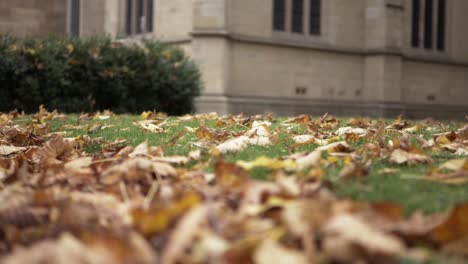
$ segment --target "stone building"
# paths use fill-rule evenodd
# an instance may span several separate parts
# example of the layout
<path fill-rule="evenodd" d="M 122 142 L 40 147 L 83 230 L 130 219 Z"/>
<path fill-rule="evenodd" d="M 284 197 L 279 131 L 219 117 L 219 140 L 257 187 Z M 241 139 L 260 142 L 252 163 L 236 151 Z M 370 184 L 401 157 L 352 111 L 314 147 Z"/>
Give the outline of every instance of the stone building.
<path fill-rule="evenodd" d="M 404 112 L 408 117 L 422 117 L 426 116 L 464 118 L 468 111 L 468 1 L 464 0 L 20 0 L 1 0 L 0 5 L 0 32 L 11 32 L 20 36 L 53 33 L 84 36 L 105 33 L 117 38 L 135 38 L 154 37 L 185 49 L 201 66 L 206 89 L 197 102 L 199 111 L 238 112 L 254 113 L 271 112 L 290 114 L 306 112 L 329 112 L 347 115 L 363 114 L 372 115 L 393 115 Z"/>

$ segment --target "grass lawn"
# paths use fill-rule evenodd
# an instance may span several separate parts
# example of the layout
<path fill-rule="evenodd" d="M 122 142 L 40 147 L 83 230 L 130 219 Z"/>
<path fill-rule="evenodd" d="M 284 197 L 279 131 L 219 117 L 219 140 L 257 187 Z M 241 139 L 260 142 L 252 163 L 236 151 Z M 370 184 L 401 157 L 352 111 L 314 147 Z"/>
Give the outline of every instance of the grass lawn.
<path fill-rule="evenodd" d="M 413 166 L 393 164 L 385 159 L 378 159 L 372 162 L 367 176 L 362 180 L 339 181 L 338 175 L 345 165 L 341 160 L 330 166 L 322 166 L 326 178 L 335 184 L 333 189 L 338 196 L 373 202 L 387 201 L 401 204 L 408 213 L 418 210 L 428 213 L 442 211 L 450 208 L 455 204 L 468 201 L 468 185 L 451 185 L 421 180 L 428 172 L 450 159 L 463 158 L 447 151 L 445 152 L 426 152 L 433 160 L 432 164 L 418 164 Z M 124 137 L 128 144 L 135 146 L 145 141 L 152 146 L 162 146 L 166 155 L 187 155 L 190 151 L 199 149 L 191 143 L 195 143 L 198 139 L 194 132 L 189 132 L 174 144 L 168 144 L 172 138 L 188 127 L 196 129 L 203 125 L 220 131 L 227 130 L 237 133 L 242 133 L 248 130 L 247 126 L 236 124 L 226 127 L 217 126 L 215 118 L 211 119 L 191 120 L 186 121 L 171 117 L 166 120 L 167 125 L 162 133 L 154 133 L 136 126 L 133 122 L 141 120 L 141 116 L 123 115 L 116 115 L 107 120 L 78 120 L 78 115 L 69 115 L 64 119 L 47 121 L 51 124 L 52 131 L 66 131 L 68 136 L 75 137 L 82 135 L 88 135 L 93 138 L 102 138 L 110 142 Z M 319 145 L 313 144 L 305 144 L 301 146 L 295 146 L 290 136 L 307 133 L 306 127 L 300 124 L 294 125 L 290 131 L 281 131 L 281 124 L 285 122 L 286 118 L 275 118 L 271 127 L 272 131 L 278 130 L 280 142 L 269 146 L 250 146 L 243 150 L 225 155 L 225 159 L 230 162 L 255 160 L 259 156 L 277 158 L 301 151 L 312 151 Z M 433 125 L 434 130 L 421 129 L 418 134 L 422 135 L 424 139 L 429 140 L 435 134 L 454 131 L 463 127 L 464 123 L 460 122 L 446 122 L 439 125 Z M 272 170 L 267 168 L 256 168 L 249 173 L 254 179 L 271 180 Z M 206 164 L 206 171 L 213 171 L 213 158 L 208 156 L 203 159 Z M 86 147 L 86 151 L 93 153 L 100 153 L 101 145 L 95 144 Z M 92 133 L 87 133 L 88 129 L 97 125 L 110 126 Z M 353 147 L 358 148 L 364 144 L 365 140 L 349 142 Z M 340 127 L 345 126 L 349 118 L 342 118 L 339 126 L 330 130 L 336 130 Z M 386 174 L 378 173 L 386 168 L 395 169 L 395 172 Z M 83 129 L 67 129 L 67 126 L 79 124 Z M 394 120 L 383 120 L 387 126 L 392 124 Z M 415 125 L 420 122 L 415 121 L 409 122 Z M 193 162 L 187 166 L 195 166 Z M 418 141 L 413 143 L 418 145 Z"/>
<path fill-rule="evenodd" d="M 347 118 L 301 116 L 288 118 L 264 115 L 250 116 L 221 116 L 210 114 L 169 117 L 159 113 L 146 112 L 141 115 L 117 115 L 108 112 L 78 115 L 62 115 L 41 109 L 37 115 L 22 116 L 15 113 L 0 115 L 0 200 L 6 200 L 0 206 L 0 263 L 4 254 L 9 254 L 5 263 L 50 262 L 50 256 L 82 256 L 82 263 L 94 262 L 94 257 L 103 257 L 103 263 L 152 263 L 157 261 L 168 263 L 466 263 L 468 243 L 468 126 L 466 122 L 422 120 Z M 31 247 L 22 251 L 14 250 L 19 245 Z"/>

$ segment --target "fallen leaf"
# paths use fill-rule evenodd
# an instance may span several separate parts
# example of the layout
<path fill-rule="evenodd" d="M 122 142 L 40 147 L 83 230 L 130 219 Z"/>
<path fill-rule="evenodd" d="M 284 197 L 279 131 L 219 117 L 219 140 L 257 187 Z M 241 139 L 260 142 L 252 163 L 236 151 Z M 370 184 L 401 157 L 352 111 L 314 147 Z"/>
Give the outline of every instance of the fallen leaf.
<path fill-rule="evenodd" d="M 18 147 L 12 146 L 0 145 L 0 155 L 4 156 L 8 156 L 14 154 L 27 150 L 27 148 L 25 147 Z"/>
<path fill-rule="evenodd" d="M 395 149 L 391 154 L 390 158 L 389 159 L 390 161 L 395 163 L 400 164 L 414 165 L 420 163 L 432 163 L 432 159 L 429 157 L 424 155 L 413 153 L 408 152 L 400 149 Z"/>
<path fill-rule="evenodd" d="M 195 238 L 196 235 L 201 231 L 201 227 L 207 220 L 207 206 L 199 206 L 193 208 L 180 220 L 170 238 L 169 243 L 163 253 L 162 258 L 162 263 L 166 263 L 169 264 L 174 263 L 178 263 L 177 260 L 185 254 L 186 247 L 190 245 Z"/>
<path fill-rule="evenodd" d="M 296 163 L 292 160 L 288 159 L 284 160 L 273 159 L 265 156 L 261 156 L 250 162 L 244 161 L 237 161 L 236 163 L 240 166 L 247 170 L 251 170 L 256 167 L 262 167 L 271 169 L 275 170 L 282 169 L 293 169 L 296 167 Z"/>
<path fill-rule="evenodd" d="M 396 260 L 397 257 L 405 251 L 405 246 L 397 237 L 386 234 L 373 228 L 369 225 L 355 217 L 350 215 L 340 215 L 331 219 L 329 223 L 324 227 L 323 232 L 324 240 L 323 245 L 325 253 L 332 259 L 344 263 L 351 263 L 359 261 L 374 260 L 378 260 L 383 263 L 386 259 L 391 259 Z M 362 250 L 355 250 L 357 246 Z"/>
<path fill-rule="evenodd" d="M 241 150 L 246 148 L 250 143 L 250 138 L 246 136 L 243 136 L 231 139 L 230 139 L 219 145 L 215 147 L 216 150 L 223 154 L 225 154 L 229 152 L 237 152 Z"/>
<path fill-rule="evenodd" d="M 256 251 L 254 255 L 254 259 L 255 263 L 260 264 L 283 263 L 296 263 L 300 264 L 303 263 L 305 264 L 310 262 L 304 254 L 299 251 L 293 250 L 286 248 L 278 243 L 272 239 L 265 239 L 259 246 Z"/>
<path fill-rule="evenodd" d="M 430 234 L 431 239 L 437 243 L 441 244 L 445 244 L 462 239 L 468 238 L 468 203 L 457 205 L 451 212 L 450 212 L 444 222 L 433 229 Z"/>

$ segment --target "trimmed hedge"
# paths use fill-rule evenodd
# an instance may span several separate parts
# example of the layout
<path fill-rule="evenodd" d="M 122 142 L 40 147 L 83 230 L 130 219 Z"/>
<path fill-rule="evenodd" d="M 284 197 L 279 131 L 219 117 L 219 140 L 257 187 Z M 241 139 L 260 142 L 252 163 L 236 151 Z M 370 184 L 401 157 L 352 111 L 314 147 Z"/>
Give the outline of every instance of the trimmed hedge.
<path fill-rule="evenodd" d="M 127 112 L 133 113 L 148 110 L 155 110 L 175 115 L 186 113 L 193 111 L 193 98 L 199 95 L 201 87 L 200 73 L 195 64 L 185 56 L 181 50 L 153 41 L 144 41 L 140 46 L 136 44 L 127 45 L 113 42 L 108 38 L 92 38 L 86 39 L 50 37 L 19 40 L 7 35 L 0 35 L 0 111 L 19 109 L 28 112 L 35 112 L 42 103 L 49 109 L 57 109 L 64 112 L 84 112 L 108 109 L 118 113 Z"/>

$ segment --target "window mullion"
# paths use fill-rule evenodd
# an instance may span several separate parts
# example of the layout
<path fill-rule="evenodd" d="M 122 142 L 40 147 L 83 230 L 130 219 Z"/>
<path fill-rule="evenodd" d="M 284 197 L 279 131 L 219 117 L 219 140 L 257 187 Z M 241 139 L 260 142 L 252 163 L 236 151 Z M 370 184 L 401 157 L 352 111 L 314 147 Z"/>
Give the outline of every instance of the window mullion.
<path fill-rule="evenodd" d="M 419 30 L 420 28 L 419 35 L 419 39 L 418 48 L 424 48 L 425 30 L 425 22 L 424 24 L 425 18 L 425 8 L 426 0 L 421 0 L 420 4 L 419 15 Z"/>
<path fill-rule="evenodd" d="M 304 1 L 303 12 L 303 28 L 305 36 L 310 34 L 310 22 L 311 12 L 310 14 L 311 8 L 311 2 L 310 0 L 306 0 Z"/>
<path fill-rule="evenodd" d="M 131 21 L 132 32 L 131 34 L 133 35 L 137 33 L 138 22 L 137 13 L 137 0 L 131 0 L 132 4 Z"/>
<path fill-rule="evenodd" d="M 286 21 L 285 26 L 286 32 L 291 32 L 292 30 L 292 0 L 286 0 L 286 9 L 285 14 L 286 12 L 285 19 Z"/>
<path fill-rule="evenodd" d="M 146 13 L 146 31 L 149 32 L 153 32 L 154 14 L 154 0 L 147 0 L 147 9 L 145 15 Z"/>
<path fill-rule="evenodd" d="M 432 23 L 432 49 L 436 49 L 437 47 L 437 34 L 438 16 L 438 4 L 440 0 L 434 0 L 433 3 L 433 13 L 432 18 L 433 16 Z"/>

